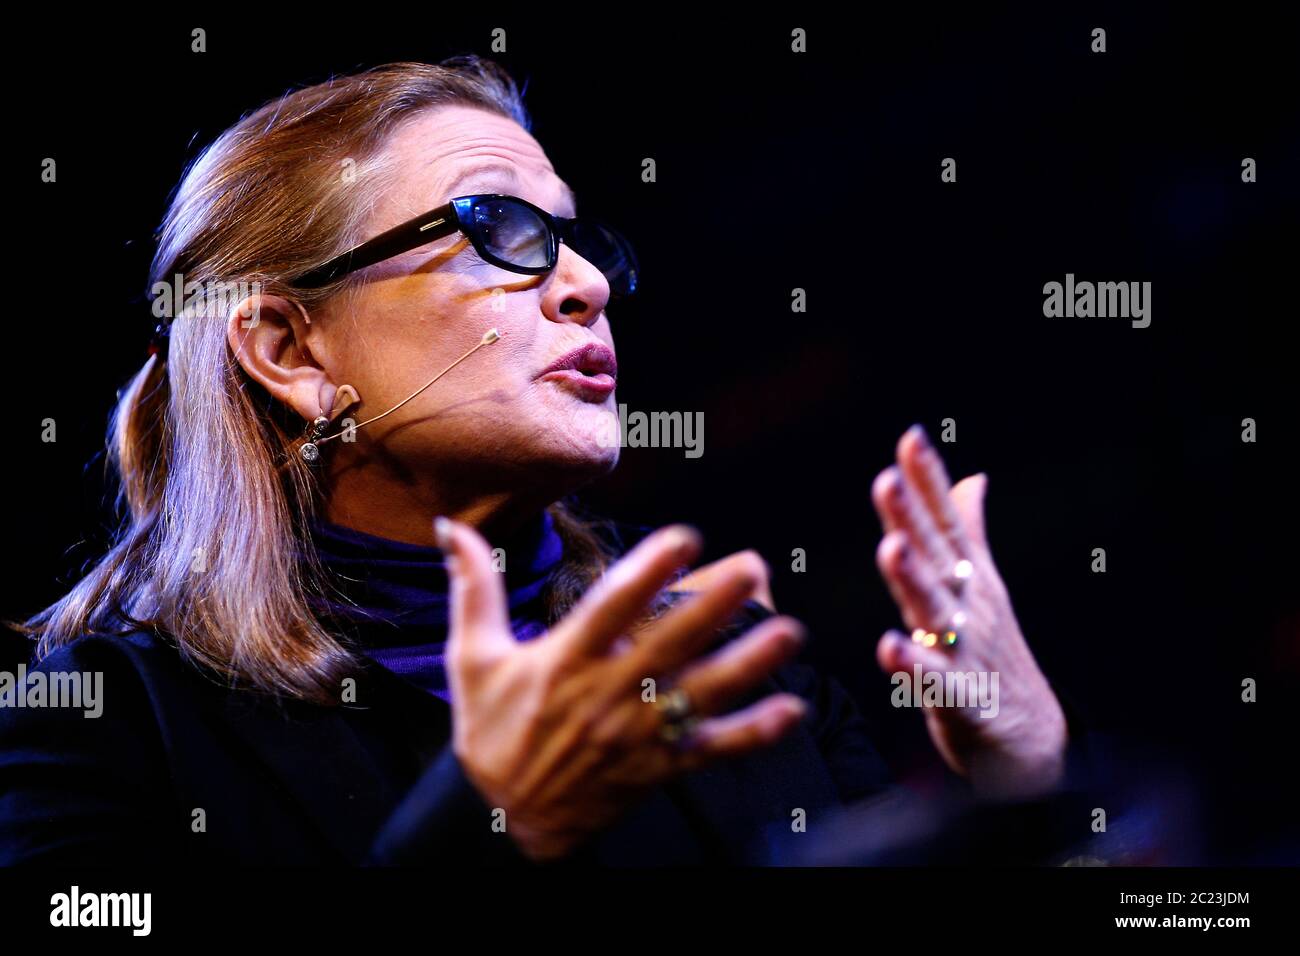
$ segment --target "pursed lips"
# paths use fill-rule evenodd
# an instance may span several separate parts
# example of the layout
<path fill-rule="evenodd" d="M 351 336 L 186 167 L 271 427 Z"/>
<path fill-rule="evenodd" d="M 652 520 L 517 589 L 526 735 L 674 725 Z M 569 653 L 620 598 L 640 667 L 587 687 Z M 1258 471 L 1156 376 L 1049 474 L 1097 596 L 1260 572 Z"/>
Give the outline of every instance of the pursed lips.
<path fill-rule="evenodd" d="M 573 370 L 590 376 L 607 375 L 612 379 L 617 379 L 617 362 L 611 349 L 600 343 L 590 343 L 563 354 L 539 373 L 539 378 L 554 371 Z"/>
<path fill-rule="evenodd" d="M 614 391 L 617 375 L 617 364 L 613 351 L 602 343 L 592 342 L 572 350 L 560 356 L 538 374 L 537 379 L 550 380 L 579 392 L 585 398 L 602 399 Z"/>

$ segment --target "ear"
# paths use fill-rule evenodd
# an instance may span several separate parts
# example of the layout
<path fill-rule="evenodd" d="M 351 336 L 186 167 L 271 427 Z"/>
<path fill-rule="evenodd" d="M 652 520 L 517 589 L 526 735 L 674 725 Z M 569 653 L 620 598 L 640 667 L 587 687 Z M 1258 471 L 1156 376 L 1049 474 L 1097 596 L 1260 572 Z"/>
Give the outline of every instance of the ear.
<path fill-rule="evenodd" d="M 235 359 L 252 378 L 264 387 L 271 396 L 295 409 L 305 420 L 310 421 L 322 414 L 329 415 L 334 403 L 335 386 L 326 371 L 313 356 L 309 343 L 317 334 L 309 316 L 300 303 L 281 296 L 258 293 L 249 296 L 235 306 L 227 319 L 227 337 Z"/>

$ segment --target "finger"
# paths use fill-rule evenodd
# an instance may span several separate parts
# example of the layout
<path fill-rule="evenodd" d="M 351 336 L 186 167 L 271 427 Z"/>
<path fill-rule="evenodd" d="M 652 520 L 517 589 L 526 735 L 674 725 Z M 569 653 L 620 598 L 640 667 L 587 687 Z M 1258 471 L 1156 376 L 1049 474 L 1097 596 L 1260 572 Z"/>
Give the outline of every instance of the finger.
<path fill-rule="evenodd" d="M 686 525 L 673 525 L 650 534 L 601 576 L 553 632 L 553 637 L 566 643 L 571 653 L 596 655 L 607 652 L 611 644 L 644 615 L 650 602 L 676 574 L 680 568 L 697 558 L 703 545 L 698 531 Z"/>
<path fill-rule="evenodd" d="M 930 443 L 923 427 L 918 424 L 909 429 L 899 441 L 897 451 L 898 461 L 909 484 L 916 491 L 938 529 L 948 542 L 958 557 L 969 557 L 971 550 L 964 528 L 949 496 L 951 485 L 941 457 Z"/>
<path fill-rule="evenodd" d="M 734 566 L 738 560 L 751 560 L 759 555 L 755 551 L 746 551 L 725 557 L 695 570 L 671 586 L 670 590 L 684 592 L 701 590 L 715 580 L 729 568 Z M 756 601 L 771 611 L 776 612 L 770 588 L 770 576 L 764 563 L 765 574 L 751 596 Z"/>
<path fill-rule="evenodd" d="M 735 713 L 701 721 L 691 733 L 685 746 L 676 751 L 679 770 L 689 771 L 719 759 L 738 756 L 774 744 L 801 722 L 808 711 L 808 704 L 796 694 L 782 693 L 771 695 Z"/>
<path fill-rule="evenodd" d="M 906 548 L 909 539 L 905 531 L 897 530 L 886 534 L 878 544 L 876 552 L 876 560 L 877 566 L 895 604 L 906 617 L 908 610 L 905 606 L 906 597 L 896 584 L 896 576 L 886 570 L 898 561 L 897 551 Z"/>
<path fill-rule="evenodd" d="M 988 546 L 986 532 L 984 513 L 988 482 L 988 475 L 982 472 L 962 479 L 953 487 L 951 497 L 969 538 L 987 550 Z"/>
<path fill-rule="evenodd" d="M 890 500 L 898 491 L 900 480 L 897 466 L 891 465 L 880 472 L 873 481 L 871 491 L 872 501 L 886 533 L 900 527 L 898 510 Z"/>
<path fill-rule="evenodd" d="M 909 629 L 921 627 L 932 630 L 946 626 L 957 609 L 955 599 L 942 583 L 928 562 L 920 558 L 910 546 L 906 532 L 896 531 L 884 536 L 877 550 L 877 564 Z"/>
<path fill-rule="evenodd" d="M 878 508 L 889 514 L 889 527 L 908 531 L 916 543 L 923 557 L 941 568 L 951 568 L 959 557 L 938 527 L 933 517 L 916 492 L 909 487 L 902 471 L 897 465 L 883 471 L 873 486 L 873 496 Z"/>
<path fill-rule="evenodd" d="M 943 653 L 915 643 L 897 630 L 890 630 L 883 635 L 877 646 L 877 660 L 884 671 L 891 675 L 901 673 L 909 674 L 913 680 L 925 681 L 928 673 L 947 673 L 953 670 L 953 663 L 946 659 Z M 942 735 L 935 734 L 931 723 L 931 738 L 937 750 L 951 768 L 961 771 L 963 765 L 951 731 Z M 969 717 L 969 710 L 962 711 L 955 708 L 936 707 L 933 703 L 926 703 L 926 696 L 921 694 L 921 707 L 928 721 L 937 721 L 951 728 L 953 723 L 944 717 L 949 710 Z"/>
<path fill-rule="evenodd" d="M 742 553 L 734 563 L 723 570 L 714 583 L 677 604 L 644 631 L 637 642 L 619 661 L 615 671 L 615 683 L 618 689 L 646 678 L 677 670 L 689 662 L 715 638 L 718 630 L 732 618 L 748 598 L 764 573 L 762 562 L 757 556 L 747 557 Z"/>
<path fill-rule="evenodd" d="M 741 637 L 729 643 L 705 660 L 692 665 L 681 675 L 676 685 L 686 690 L 695 710 L 702 714 L 717 714 L 727 703 L 764 680 L 771 672 L 793 657 L 806 638 L 803 626 L 793 618 L 782 616 L 769 619 L 752 628 Z"/>
<path fill-rule="evenodd" d="M 507 610 L 507 599 L 502 575 L 493 569 L 491 551 L 486 541 L 471 527 L 440 515 L 435 521 L 435 538 L 445 555 L 447 572 L 450 580 L 450 617 L 448 647 L 448 663 L 463 656 L 472 659 L 497 652 L 514 642 Z"/>
<path fill-rule="evenodd" d="M 894 628 L 884 634 L 878 643 L 876 651 L 877 661 L 882 670 L 887 674 L 904 673 L 914 674 L 916 665 L 920 664 L 922 675 L 934 671 L 944 672 L 952 668 L 952 662 L 945 652 L 934 648 L 928 648 L 921 644 L 913 641 L 906 635 Z"/>

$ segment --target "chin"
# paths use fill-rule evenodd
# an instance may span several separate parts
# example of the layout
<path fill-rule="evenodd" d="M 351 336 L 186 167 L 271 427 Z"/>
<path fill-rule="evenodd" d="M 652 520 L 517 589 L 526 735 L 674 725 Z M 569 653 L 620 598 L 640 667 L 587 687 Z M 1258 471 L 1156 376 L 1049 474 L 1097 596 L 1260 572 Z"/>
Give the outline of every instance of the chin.
<path fill-rule="evenodd" d="M 537 449 L 538 465 L 544 469 L 565 477 L 565 483 L 585 483 L 604 476 L 617 466 L 621 451 L 615 428 L 611 442 L 608 429 L 593 431 L 587 428 L 575 428 L 570 421 L 567 426 L 550 431 L 544 448 Z"/>
<path fill-rule="evenodd" d="M 611 470 L 617 463 L 621 444 L 619 419 L 610 402 L 599 404 L 587 404 L 548 416 L 549 422 L 544 432 L 548 437 L 547 444 L 557 457 L 571 460 L 575 463 L 588 463 L 594 466 L 604 465 Z"/>
<path fill-rule="evenodd" d="M 593 478 L 602 476 L 612 471 L 617 465 L 620 454 L 619 445 L 607 446 L 589 441 L 575 441 L 553 449 L 547 457 L 557 470 L 588 474 Z"/>

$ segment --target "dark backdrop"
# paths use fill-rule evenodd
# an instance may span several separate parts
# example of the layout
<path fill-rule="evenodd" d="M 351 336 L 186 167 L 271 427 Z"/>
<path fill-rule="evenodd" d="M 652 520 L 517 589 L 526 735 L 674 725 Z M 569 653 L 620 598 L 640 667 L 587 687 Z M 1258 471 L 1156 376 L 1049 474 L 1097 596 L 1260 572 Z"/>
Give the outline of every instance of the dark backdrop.
<path fill-rule="evenodd" d="M 777 605 L 811 625 L 810 655 L 853 690 L 900 774 L 930 774 L 935 764 L 916 713 L 892 710 L 873 645 L 897 617 L 873 564 L 879 530 L 868 488 L 907 425 L 956 419 L 957 442 L 941 447 L 955 476 L 988 471 L 990 537 L 1025 630 L 1047 673 L 1144 771 L 1176 781 L 1197 808 L 1206 861 L 1300 859 L 1300 837 L 1287 806 L 1294 701 L 1300 678 L 1293 445 L 1297 138 L 1296 22 L 1239 7 L 1195 15 L 1176 7 L 1120 12 L 1090 5 L 1085 12 L 869 14 L 865 19 L 752 13 L 728 18 L 555 8 L 546 19 L 499 13 L 448 20 L 435 8 L 277 22 L 176 15 L 159 22 L 105 21 L 71 32 L 56 24 L 11 38 L 10 180 L 19 201 L 8 226 L 15 290 L 3 363 L 12 419 L 3 614 L 26 615 L 49 603 L 103 545 L 112 521 L 103 478 L 102 438 L 115 392 L 142 361 L 151 320 L 142 302 L 153 232 L 187 160 L 239 116 L 292 87 L 384 62 L 474 52 L 497 57 L 525 85 L 534 133 L 581 199 L 636 239 L 645 296 L 612 316 L 621 367 L 619 398 L 630 410 L 704 412 L 704 456 L 688 460 L 680 449 L 626 449 L 618 472 L 583 496 L 591 509 L 646 527 L 685 519 L 706 532 L 710 557 L 753 546 L 772 564 Z M 1070 272 L 1083 280 L 1152 281 L 1152 324 L 1043 318 L 1041 286 Z M 790 53 L 791 28 L 807 28 L 809 53 Z M 58 184 L 39 182 L 39 161 L 57 158 Z M 1242 678 L 1259 680 L 1259 703 L 1240 703 Z M 190 53 L 190 29 L 208 30 L 208 53 Z M 958 183 L 940 183 L 940 160 L 958 159 Z M 1088 51 L 1095 26 L 1107 29 L 1107 53 Z M 507 53 L 490 51 L 491 28 L 507 29 Z M 1245 156 L 1258 160 L 1258 183 L 1240 182 Z M 792 288 L 807 289 L 807 313 L 790 312 Z M 642 158 L 656 159 L 658 182 L 640 182 Z M 1244 417 L 1258 421 L 1258 443 L 1240 441 Z M 1094 547 L 1107 549 L 1107 573 L 1089 570 Z M 40 441 L 42 419 L 57 420 L 58 442 Z M 791 549 L 806 549 L 807 572 L 791 572 Z"/>

